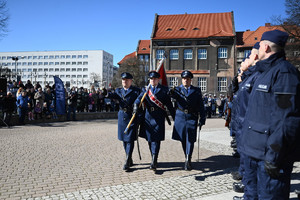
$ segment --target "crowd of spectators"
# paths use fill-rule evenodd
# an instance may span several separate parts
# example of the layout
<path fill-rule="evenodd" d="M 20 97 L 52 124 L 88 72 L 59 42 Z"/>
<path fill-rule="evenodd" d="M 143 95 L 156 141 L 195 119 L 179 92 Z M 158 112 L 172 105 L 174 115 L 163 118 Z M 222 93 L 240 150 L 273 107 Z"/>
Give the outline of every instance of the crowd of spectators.
<path fill-rule="evenodd" d="M 0 127 L 6 125 L 10 126 L 15 125 L 12 119 L 13 115 L 18 115 L 18 125 L 24 125 L 26 120 L 49 119 L 56 119 L 60 116 L 56 114 L 55 85 L 47 85 L 43 88 L 38 82 L 34 86 L 29 79 L 25 84 L 21 81 L 18 82 L 14 81 L 8 81 L 7 86 L 7 92 L 0 91 Z M 70 90 L 65 89 L 65 111 L 67 120 L 71 120 L 71 112 L 72 114 L 72 120 L 76 120 L 76 113 L 83 112 L 105 112 L 118 111 L 118 102 L 116 101 L 105 98 L 107 91 L 105 88 L 101 89 L 97 89 L 92 86 L 88 89 L 82 87 L 78 88 L 73 86 Z"/>

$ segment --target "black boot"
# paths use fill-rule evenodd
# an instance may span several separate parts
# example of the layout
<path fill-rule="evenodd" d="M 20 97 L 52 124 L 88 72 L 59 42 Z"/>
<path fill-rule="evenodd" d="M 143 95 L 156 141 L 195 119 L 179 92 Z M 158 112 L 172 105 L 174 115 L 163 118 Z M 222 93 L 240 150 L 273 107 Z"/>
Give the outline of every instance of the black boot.
<path fill-rule="evenodd" d="M 130 168 L 130 160 L 132 160 L 131 155 L 126 154 L 128 155 L 126 155 L 126 160 L 124 166 L 123 165 L 123 170 L 128 171 Z"/>
<path fill-rule="evenodd" d="M 191 159 L 191 155 L 187 155 L 186 158 L 185 165 L 184 169 L 187 171 L 191 171 L 192 170 Z"/>
<path fill-rule="evenodd" d="M 154 170 L 155 171 L 157 167 L 157 157 L 159 157 L 155 154 L 153 154 L 152 157 L 152 161 L 150 166 L 150 170 Z"/>

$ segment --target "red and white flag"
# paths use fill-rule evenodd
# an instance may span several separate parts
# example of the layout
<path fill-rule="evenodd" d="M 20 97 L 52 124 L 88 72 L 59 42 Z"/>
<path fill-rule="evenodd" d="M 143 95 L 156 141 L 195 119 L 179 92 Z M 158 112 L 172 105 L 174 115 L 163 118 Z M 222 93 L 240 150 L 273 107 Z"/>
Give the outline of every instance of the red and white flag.
<path fill-rule="evenodd" d="M 166 74 L 164 67 L 164 64 L 165 58 L 164 58 L 161 60 L 160 61 L 156 71 L 160 74 L 160 79 L 159 77 L 160 81 L 160 84 L 165 86 L 169 86 L 168 85 Z"/>

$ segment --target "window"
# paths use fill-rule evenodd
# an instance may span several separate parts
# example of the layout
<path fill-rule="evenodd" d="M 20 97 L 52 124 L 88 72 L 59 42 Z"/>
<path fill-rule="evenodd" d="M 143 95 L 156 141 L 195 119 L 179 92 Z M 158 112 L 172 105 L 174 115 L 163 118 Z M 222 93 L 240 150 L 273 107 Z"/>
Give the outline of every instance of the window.
<path fill-rule="evenodd" d="M 219 48 L 218 51 L 218 58 L 227 58 L 227 48 L 225 47 L 221 48 Z"/>
<path fill-rule="evenodd" d="M 25 66 L 28 64 L 25 62 L 23 62 L 22 65 Z"/>
<path fill-rule="evenodd" d="M 23 68 L 22 71 L 22 72 L 26 72 L 28 70 Z"/>
<path fill-rule="evenodd" d="M 48 59 L 49 57 L 48 56 L 44 56 L 44 59 Z"/>
<path fill-rule="evenodd" d="M 38 62 L 38 65 L 43 65 L 43 62 Z"/>
<path fill-rule="evenodd" d="M 55 68 L 55 72 L 58 72 L 59 70 L 59 68 Z"/>
<path fill-rule="evenodd" d="M 60 68 L 61 73 L 62 72 L 65 71 L 65 68 Z"/>
<path fill-rule="evenodd" d="M 65 57 L 65 55 L 61 55 L 61 59 L 64 59 Z"/>
<path fill-rule="evenodd" d="M 28 68 L 28 72 L 32 72 L 32 68 Z"/>
<path fill-rule="evenodd" d="M 49 62 L 49 65 L 54 65 L 54 62 Z"/>
<path fill-rule="evenodd" d="M 72 55 L 72 59 L 75 59 L 76 57 L 76 55 Z"/>
<path fill-rule="evenodd" d="M 48 65 L 48 62 L 44 62 L 44 65 Z"/>
<path fill-rule="evenodd" d="M 198 49 L 198 59 L 207 59 L 207 49 Z"/>
<path fill-rule="evenodd" d="M 82 55 L 78 55 L 78 58 L 82 58 Z"/>
<path fill-rule="evenodd" d="M 149 60 L 149 55 L 145 55 L 145 61 L 148 62 Z"/>
<path fill-rule="evenodd" d="M 206 92 L 207 90 L 207 78 L 205 77 L 198 77 L 198 86 L 201 90 L 202 92 Z"/>
<path fill-rule="evenodd" d="M 77 71 L 82 71 L 82 68 L 77 68 Z"/>
<path fill-rule="evenodd" d="M 33 59 L 37 59 L 37 56 L 33 56 Z"/>
<path fill-rule="evenodd" d="M 38 59 L 43 59 L 43 56 L 39 56 Z"/>
<path fill-rule="evenodd" d="M 72 72 L 75 72 L 76 70 L 76 68 L 72 68 Z"/>
<path fill-rule="evenodd" d="M 55 70 L 53 68 L 49 68 L 49 72 L 51 72 Z"/>
<path fill-rule="evenodd" d="M 44 68 L 44 72 L 47 72 L 48 70 L 48 68 Z"/>
<path fill-rule="evenodd" d="M 83 71 L 88 71 L 88 68 L 83 68 Z"/>
<path fill-rule="evenodd" d="M 55 59 L 59 59 L 59 55 L 55 55 Z"/>
<path fill-rule="evenodd" d="M 227 90 L 227 78 L 225 77 L 218 77 L 218 91 L 221 92 L 226 92 Z"/>
<path fill-rule="evenodd" d="M 65 78 L 65 75 L 60 75 L 60 78 Z"/>
<path fill-rule="evenodd" d="M 39 67 L 38 72 L 42 72 L 43 70 L 44 69 L 40 68 Z"/>
<path fill-rule="evenodd" d="M 83 62 L 83 65 L 88 65 L 88 62 Z"/>
<path fill-rule="evenodd" d="M 28 62 L 28 65 L 31 66 L 32 64 L 32 62 Z"/>
<path fill-rule="evenodd" d="M 73 75 L 70 77 L 75 78 L 76 78 L 76 75 Z"/>
<path fill-rule="evenodd" d="M 174 86 L 178 86 L 178 78 L 176 77 L 170 77 L 169 81 L 170 79 L 170 87 Z"/>
<path fill-rule="evenodd" d="M 54 75 L 49 75 L 49 78 L 53 78 Z"/>
<path fill-rule="evenodd" d="M 33 62 L 34 67 L 36 64 L 37 66 L 37 62 Z"/>
<path fill-rule="evenodd" d="M 88 58 L 88 55 L 83 55 L 83 58 Z"/>
<path fill-rule="evenodd" d="M 178 60 L 178 49 L 171 49 L 170 52 L 170 59 L 173 60 Z"/>
<path fill-rule="evenodd" d="M 82 75 L 77 75 L 77 78 L 82 78 Z"/>
<path fill-rule="evenodd" d="M 48 57 L 51 59 L 54 59 L 54 56 L 52 55 Z"/>
<path fill-rule="evenodd" d="M 66 58 L 71 58 L 71 56 L 70 55 L 66 55 Z"/>
<path fill-rule="evenodd" d="M 28 56 L 28 59 L 32 59 L 32 56 Z M 3 58 L 3 57 L 2 56 L 2 58 Z"/>
<path fill-rule="evenodd" d="M 66 65 L 70 65 L 70 62 L 66 62 Z"/>
<path fill-rule="evenodd" d="M 59 65 L 59 62 L 55 62 L 55 65 Z"/>
<path fill-rule="evenodd" d="M 60 62 L 60 65 L 65 65 L 65 62 Z"/>
<path fill-rule="evenodd" d="M 82 65 L 82 62 L 78 62 L 77 65 Z"/>
<path fill-rule="evenodd" d="M 244 58 L 248 57 L 251 53 L 251 50 L 245 50 L 244 53 Z"/>
<path fill-rule="evenodd" d="M 66 68 L 66 71 L 70 71 L 70 68 Z"/>
<path fill-rule="evenodd" d="M 184 59 L 192 59 L 193 58 L 193 54 L 192 49 L 185 49 L 184 52 Z"/>
<path fill-rule="evenodd" d="M 76 62 L 72 62 L 72 65 L 76 65 Z"/>
<path fill-rule="evenodd" d="M 163 59 L 165 52 L 165 50 L 159 49 L 157 50 L 156 51 L 156 59 Z"/>
<path fill-rule="evenodd" d="M 43 75 L 38 75 L 38 78 L 43 78 Z"/>
<path fill-rule="evenodd" d="M 83 75 L 83 78 L 88 78 L 88 75 Z"/>
<path fill-rule="evenodd" d="M 70 78 L 70 75 L 66 75 L 66 78 Z"/>
<path fill-rule="evenodd" d="M 144 60 L 143 55 L 139 55 L 139 60 L 143 61 Z"/>

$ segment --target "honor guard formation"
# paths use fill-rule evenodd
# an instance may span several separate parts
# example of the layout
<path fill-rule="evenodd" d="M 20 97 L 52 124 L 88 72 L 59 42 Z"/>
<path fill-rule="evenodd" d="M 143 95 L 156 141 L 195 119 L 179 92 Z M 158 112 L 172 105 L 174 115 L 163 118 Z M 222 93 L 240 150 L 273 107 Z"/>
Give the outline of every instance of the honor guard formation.
<path fill-rule="evenodd" d="M 205 124 L 206 119 L 216 115 L 216 111 L 218 107 L 219 117 L 225 116 L 225 124 L 230 130 L 230 134 L 233 138 L 231 145 L 234 150 L 233 156 L 239 157 L 240 163 L 238 171 L 232 173 L 233 179 L 241 181 L 233 184 L 233 191 L 244 193 L 244 196 L 233 196 L 234 200 L 245 200 L 268 199 L 285 200 L 289 198 L 291 175 L 294 161 L 299 161 L 300 153 L 299 137 L 300 133 L 300 80 L 299 71 L 286 60 L 284 49 L 289 34 L 278 30 L 264 32 L 260 41 L 254 45 L 250 54 L 242 63 L 237 75 L 233 80 L 226 99 L 222 94 L 219 99 L 209 94 L 202 95 L 201 89 L 192 85 L 193 74 L 187 70 L 181 71 L 182 82 L 181 86 L 168 88 L 159 83 L 160 75 L 156 70 L 148 73 L 149 85 L 141 90 L 131 85 L 133 77 L 128 71 L 121 74 L 123 88 L 116 89 L 114 93 L 109 93 L 108 98 L 119 100 L 118 129 L 118 138 L 123 142 L 126 158 L 123 170 L 128 172 L 133 164 L 132 155 L 135 140 L 141 137 L 147 139 L 152 160 L 148 169 L 155 171 L 159 167 L 158 159 L 161 143 L 165 138 L 165 119 L 171 126 L 170 115 L 174 121 L 172 139 L 180 141 L 185 155 L 183 169 L 188 171 L 192 170 L 192 156 L 194 148 L 194 144 L 200 136 L 201 127 Z"/>

